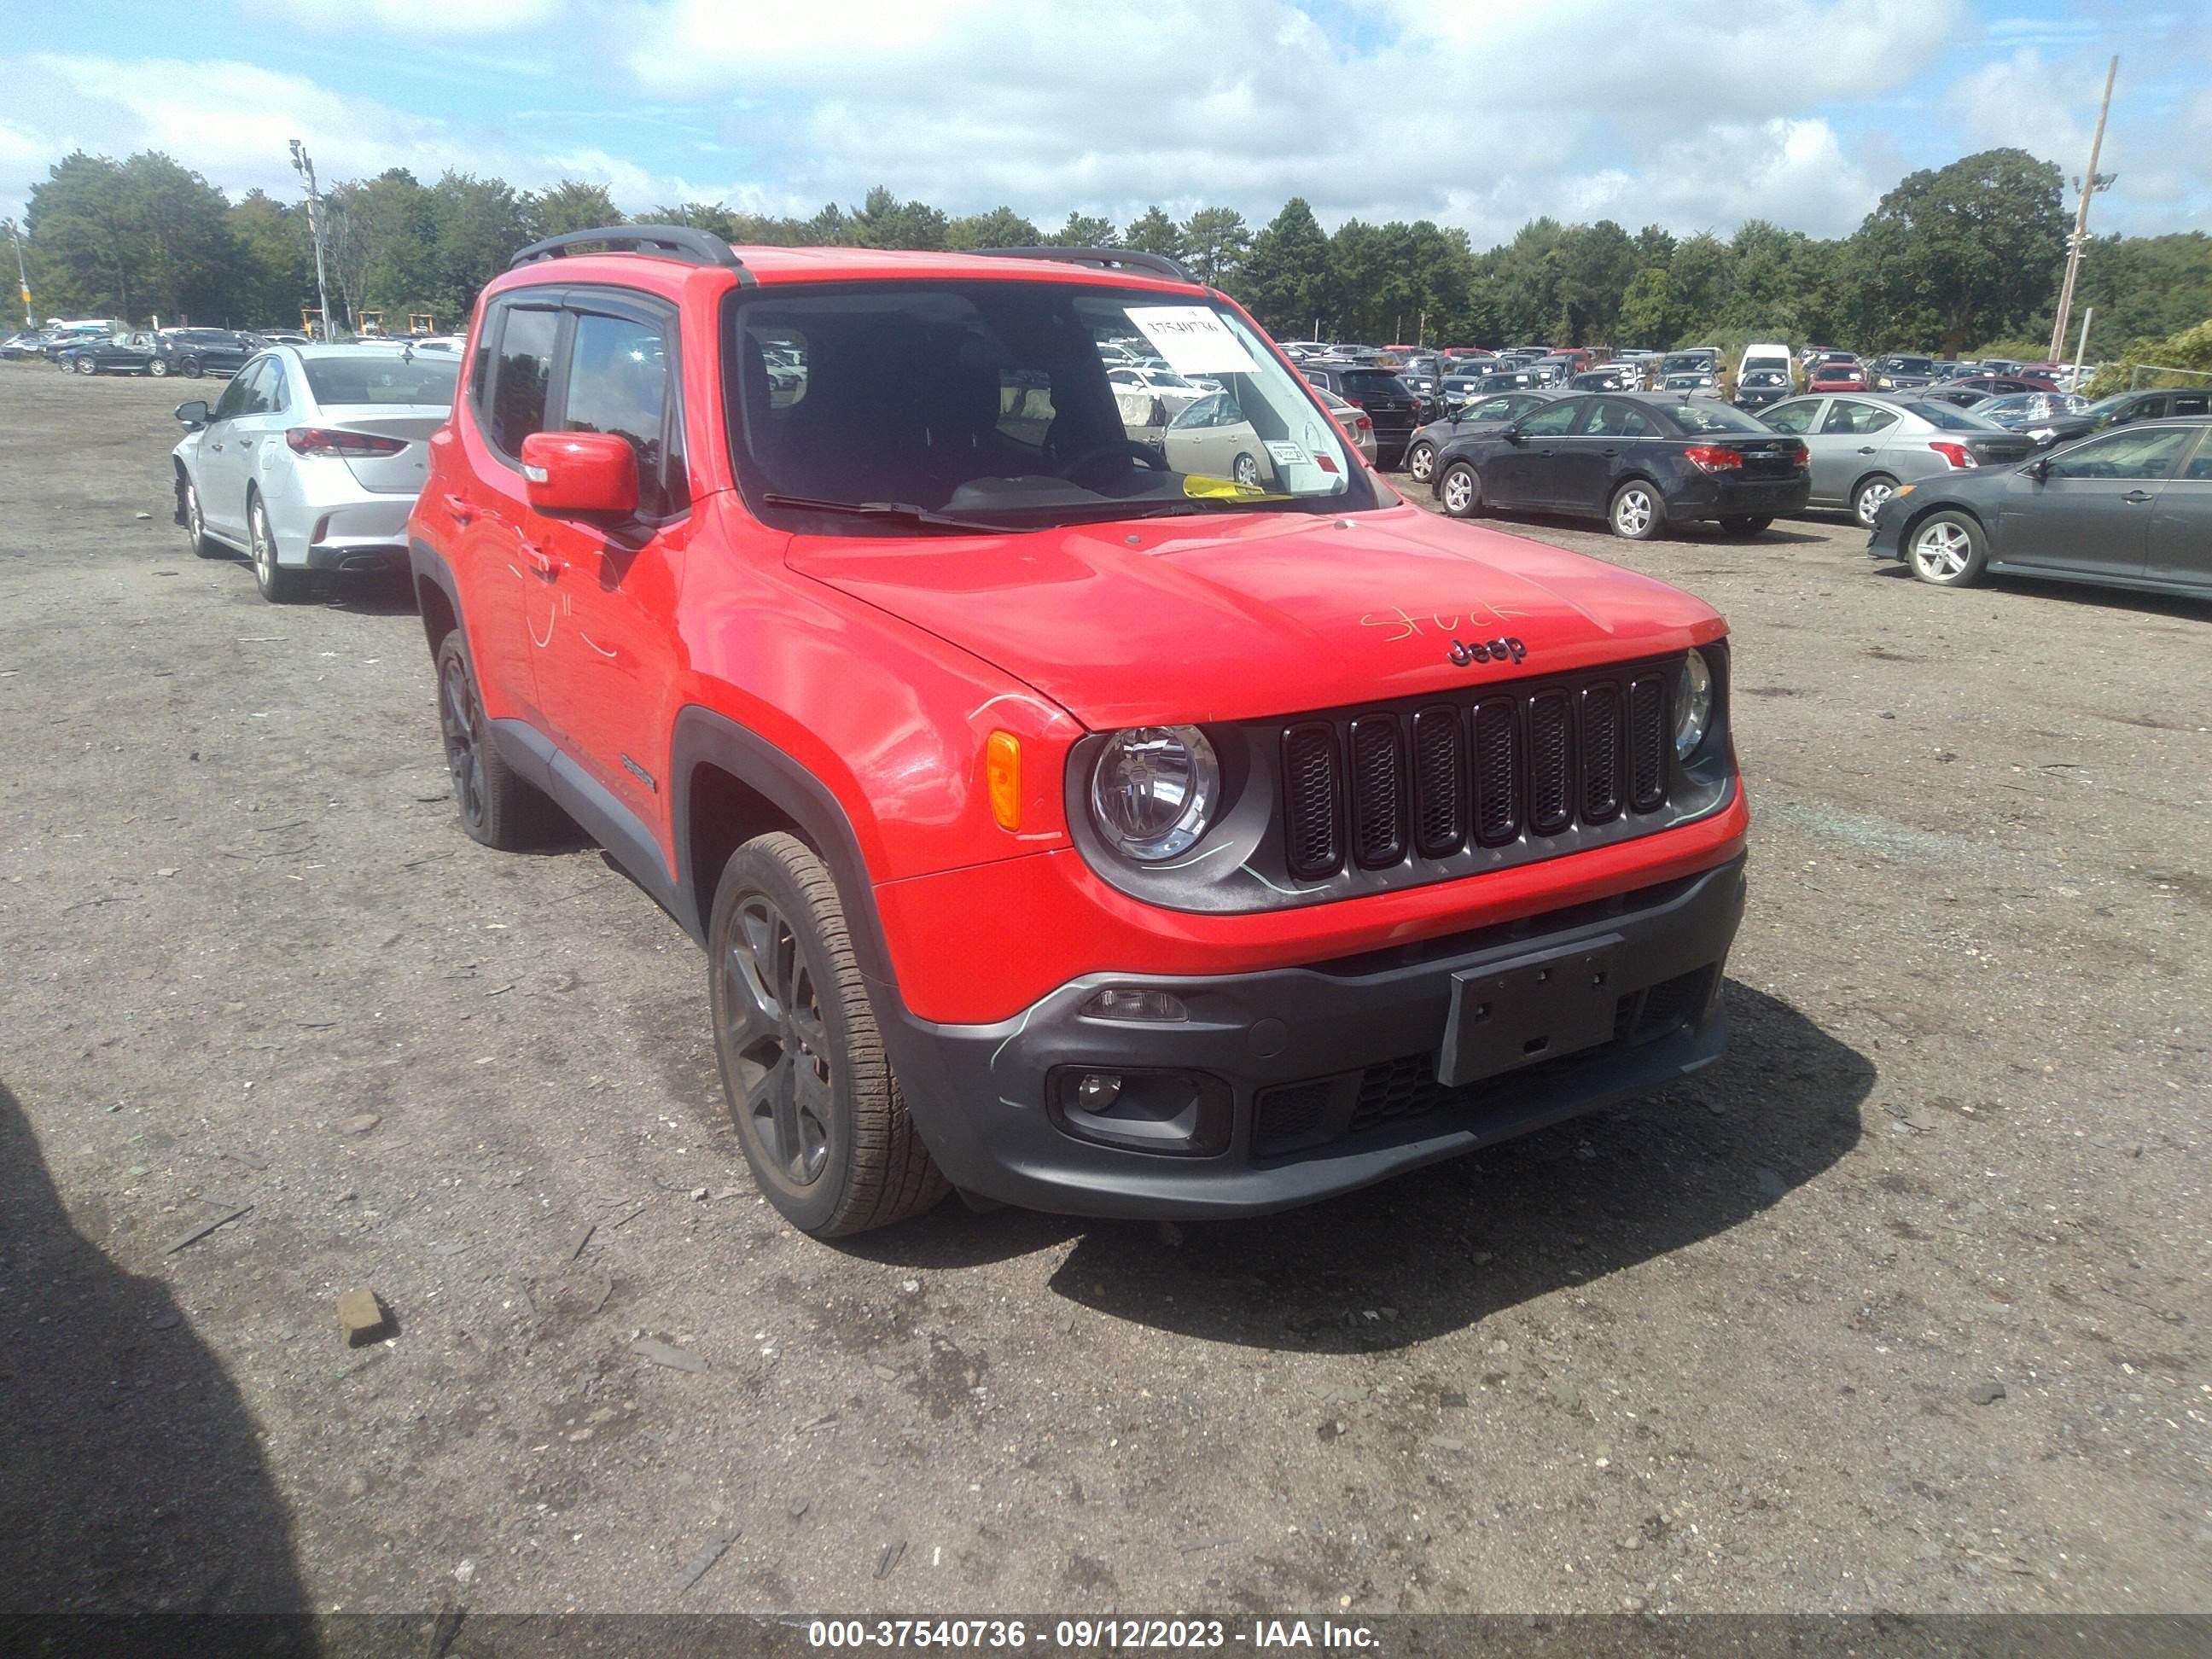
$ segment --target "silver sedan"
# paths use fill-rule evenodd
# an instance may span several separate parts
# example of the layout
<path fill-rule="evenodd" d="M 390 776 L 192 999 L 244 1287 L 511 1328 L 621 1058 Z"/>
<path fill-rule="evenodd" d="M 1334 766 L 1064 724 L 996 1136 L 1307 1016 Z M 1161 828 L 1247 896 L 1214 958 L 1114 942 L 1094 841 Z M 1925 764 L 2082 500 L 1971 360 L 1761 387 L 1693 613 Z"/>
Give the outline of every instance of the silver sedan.
<path fill-rule="evenodd" d="M 1963 470 L 2024 461 L 2034 448 L 2033 441 L 1942 402 L 1917 399 L 1910 393 L 1896 396 L 1813 394 L 1790 398 L 1758 412 L 1757 418 L 1771 428 L 1800 438 L 1809 452 L 1810 507 L 1849 508 L 1862 525 L 1872 529 L 1881 507 L 1899 486 Z"/>
<path fill-rule="evenodd" d="M 181 404 L 175 413 L 191 429 L 173 452 L 179 519 L 195 552 L 213 557 L 233 549 L 248 554 L 263 597 L 278 603 L 300 597 L 313 571 L 398 568 L 406 559 L 405 525 L 427 475 L 428 440 L 450 416 L 459 369 L 459 354 L 342 345 L 274 347 L 246 362 L 211 409 L 204 399 Z"/>

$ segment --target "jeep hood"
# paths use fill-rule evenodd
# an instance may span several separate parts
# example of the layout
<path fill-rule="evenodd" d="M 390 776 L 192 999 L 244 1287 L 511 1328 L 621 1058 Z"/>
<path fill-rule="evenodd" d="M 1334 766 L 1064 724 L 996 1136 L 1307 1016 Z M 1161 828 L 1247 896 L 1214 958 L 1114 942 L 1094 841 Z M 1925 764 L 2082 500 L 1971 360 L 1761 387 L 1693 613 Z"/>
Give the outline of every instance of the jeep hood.
<path fill-rule="evenodd" d="M 1708 605 L 1680 590 L 1596 559 L 1403 506 L 1340 520 L 1286 513 L 1127 521 L 995 536 L 866 541 L 795 537 L 787 556 L 792 568 L 926 629 L 1018 678 L 1091 727 L 1231 720 L 1370 702 L 1686 648 L 1722 635 L 1725 624 Z M 1504 638 L 1522 641 L 1523 659 L 1452 664 L 1451 647 Z"/>

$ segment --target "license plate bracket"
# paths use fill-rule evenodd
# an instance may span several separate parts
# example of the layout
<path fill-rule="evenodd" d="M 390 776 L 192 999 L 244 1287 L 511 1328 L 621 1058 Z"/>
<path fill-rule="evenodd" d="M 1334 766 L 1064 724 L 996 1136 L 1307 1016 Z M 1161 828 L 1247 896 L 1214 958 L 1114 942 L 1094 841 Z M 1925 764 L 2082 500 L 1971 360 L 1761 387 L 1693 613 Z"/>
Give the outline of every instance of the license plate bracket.
<path fill-rule="evenodd" d="M 1615 952 L 1609 945 L 1564 951 L 1515 963 L 1502 969 L 1462 971 L 1453 975 L 1453 998 L 1437 1064 L 1437 1080 L 1446 1088 L 1462 1085 L 1595 1046 L 1612 1038 L 1618 997 Z"/>

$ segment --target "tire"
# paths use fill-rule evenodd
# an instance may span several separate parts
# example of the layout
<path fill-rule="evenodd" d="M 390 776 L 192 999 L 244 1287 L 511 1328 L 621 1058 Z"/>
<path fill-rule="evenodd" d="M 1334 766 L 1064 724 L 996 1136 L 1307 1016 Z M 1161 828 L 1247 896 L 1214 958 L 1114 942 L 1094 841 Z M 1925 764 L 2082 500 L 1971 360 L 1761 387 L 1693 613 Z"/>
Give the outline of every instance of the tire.
<path fill-rule="evenodd" d="M 523 851 L 542 844 L 559 821 L 557 810 L 544 794 L 508 767 L 493 745 L 461 632 L 456 628 L 441 641 L 436 659 L 441 731 L 461 826 L 472 840 L 498 850 Z"/>
<path fill-rule="evenodd" d="M 202 378 L 205 373 L 205 365 L 198 359 L 187 359 L 183 365 L 183 372 L 187 378 L 196 379 Z"/>
<path fill-rule="evenodd" d="M 146 372 L 154 378 L 167 378 L 172 371 L 167 361 L 158 356 L 149 362 Z"/>
<path fill-rule="evenodd" d="M 1861 481 L 1854 491 L 1851 506 L 1854 516 L 1862 527 L 1871 530 L 1881 507 L 1897 489 L 1897 481 L 1887 475 L 1876 474 Z"/>
<path fill-rule="evenodd" d="M 305 595 L 308 580 L 307 572 L 285 568 L 278 562 L 276 545 L 260 496 L 251 494 L 247 505 L 249 553 L 257 584 L 264 599 L 272 604 L 292 604 Z"/>
<path fill-rule="evenodd" d="M 1405 455 L 1403 464 L 1405 471 L 1414 482 L 1425 483 L 1430 482 L 1434 471 L 1436 453 L 1434 446 L 1425 441 L 1410 446 Z"/>
<path fill-rule="evenodd" d="M 74 366 L 79 375 L 92 377 L 97 374 L 97 367 L 94 360 L 89 357 L 77 359 Z"/>
<path fill-rule="evenodd" d="M 228 551 L 207 535 L 204 519 L 196 487 L 187 473 L 181 477 L 182 492 L 181 505 L 185 519 L 185 528 L 190 550 L 199 557 L 210 559 L 226 556 Z"/>
<path fill-rule="evenodd" d="M 1722 527 L 1727 534 L 1736 537 L 1747 537 L 1760 534 L 1773 523 L 1772 516 L 1734 515 L 1723 518 L 1720 521 Z"/>
<path fill-rule="evenodd" d="M 1933 514 L 1913 526 L 1905 542 L 1906 563 L 1919 580 L 1938 586 L 1961 587 L 1973 585 L 1981 576 L 1989 556 L 1985 534 L 1981 526 L 1967 514 L 1945 509 Z"/>
<path fill-rule="evenodd" d="M 717 885 L 708 933 L 709 990 L 717 1058 L 736 1134 L 763 1196 L 797 1229 L 817 1238 L 844 1236 L 895 1223 L 932 1208 L 951 1190 L 921 1142 L 884 1052 L 833 878 L 815 852 L 790 834 L 776 832 L 749 841 L 731 857 Z"/>
<path fill-rule="evenodd" d="M 1663 499 L 1656 487 L 1646 480 L 1632 477 L 1616 489 L 1607 508 L 1607 523 L 1616 537 L 1632 541 L 1649 541 L 1664 534 L 1667 521 Z"/>
<path fill-rule="evenodd" d="M 1258 462 L 1248 453 L 1238 453 L 1232 461 L 1231 476 L 1233 482 L 1239 485 L 1257 488 L 1260 482 Z"/>
<path fill-rule="evenodd" d="M 1479 473 L 1468 462 L 1455 462 L 1448 466 L 1435 482 L 1435 495 L 1446 515 L 1459 519 L 1473 518 L 1482 510 L 1482 492 Z"/>

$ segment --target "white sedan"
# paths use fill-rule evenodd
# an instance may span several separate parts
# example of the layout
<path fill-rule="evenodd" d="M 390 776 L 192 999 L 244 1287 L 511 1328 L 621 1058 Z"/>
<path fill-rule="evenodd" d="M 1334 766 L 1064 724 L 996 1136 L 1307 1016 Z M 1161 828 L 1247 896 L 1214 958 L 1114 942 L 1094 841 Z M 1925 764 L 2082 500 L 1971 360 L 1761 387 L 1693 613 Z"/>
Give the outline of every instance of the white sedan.
<path fill-rule="evenodd" d="M 405 526 L 427 475 L 428 440 L 450 416 L 459 364 L 459 353 L 312 344 L 277 346 L 247 361 L 210 409 L 204 399 L 183 403 L 174 412 L 191 429 L 173 452 L 178 518 L 195 553 L 212 558 L 234 550 L 248 554 L 264 599 L 282 603 L 301 596 L 313 571 L 400 568 L 407 559 Z"/>

